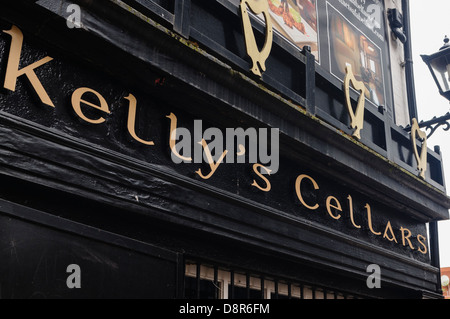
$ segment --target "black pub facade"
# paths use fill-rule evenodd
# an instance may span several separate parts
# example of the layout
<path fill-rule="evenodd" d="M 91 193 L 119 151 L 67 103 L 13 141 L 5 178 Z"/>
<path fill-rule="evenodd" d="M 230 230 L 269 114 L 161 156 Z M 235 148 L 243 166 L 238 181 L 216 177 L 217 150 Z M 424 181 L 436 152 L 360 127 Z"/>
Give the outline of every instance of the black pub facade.
<path fill-rule="evenodd" d="M 417 126 L 410 58 L 408 2 L 339 0 L 173 0 L 33 1 L 1 1 L 0 22 L 0 298 L 180 298 L 255 299 L 440 298 L 439 251 L 436 221 L 447 219 L 450 202 L 446 194 L 441 153 L 427 148 L 426 134 Z"/>

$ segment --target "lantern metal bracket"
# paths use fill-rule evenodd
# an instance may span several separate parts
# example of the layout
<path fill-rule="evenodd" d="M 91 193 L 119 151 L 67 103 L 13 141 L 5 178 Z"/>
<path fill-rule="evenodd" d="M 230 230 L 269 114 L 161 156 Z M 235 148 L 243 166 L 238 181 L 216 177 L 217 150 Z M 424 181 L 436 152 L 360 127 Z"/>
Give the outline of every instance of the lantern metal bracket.
<path fill-rule="evenodd" d="M 420 55 L 428 67 L 435 82 L 439 90 L 440 95 L 450 101 L 450 40 L 446 35 L 444 39 L 444 45 L 439 50 L 439 51 L 430 55 Z M 434 117 L 430 120 L 421 122 L 418 124 L 419 128 L 424 128 L 429 131 L 427 138 L 430 138 L 436 131 L 440 127 L 442 127 L 444 131 L 450 131 L 450 112 L 440 117 Z M 407 131 L 411 131 L 412 127 L 409 125 L 404 129 Z"/>
<path fill-rule="evenodd" d="M 443 130 L 445 131 L 449 131 L 450 129 L 450 112 L 440 117 L 435 117 L 432 119 L 427 121 L 423 121 L 419 123 L 419 127 L 431 131 L 427 134 L 427 138 L 430 138 L 435 132 L 439 127 L 443 126 Z M 407 132 L 411 131 L 411 125 L 408 125 L 405 129 Z"/>

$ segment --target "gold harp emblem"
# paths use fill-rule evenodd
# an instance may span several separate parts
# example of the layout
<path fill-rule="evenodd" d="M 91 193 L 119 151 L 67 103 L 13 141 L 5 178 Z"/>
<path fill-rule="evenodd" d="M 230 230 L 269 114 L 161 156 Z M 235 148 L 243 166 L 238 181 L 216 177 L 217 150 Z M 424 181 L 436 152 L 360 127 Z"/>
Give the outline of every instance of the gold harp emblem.
<path fill-rule="evenodd" d="M 425 175 L 427 168 L 427 136 L 425 131 L 421 131 L 416 118 L 412 119 L 413 124 L 411 128 L 411 139 L 413 147 L 414 153 L 417 163 L 417 167 L 419 171 L 419 176 L 423 179 L 425 179 Z M 422 143 L 420 157 L 417 147 L 416 140 L 417 136 Z"/>
<path fill-rule="evenodd" d="M 365 102 L 365 96 L 369 94 L 369 92 L 365 85 L 362 81 L 357 81 L 354 75 L 351 65 L 347 65 L 345 71 L 346 69 L 346 74 L 344 82 L 344 89 L 346 97 L 346 103 L 347 109 L 351 119 L 350 127 L 354 130 L 352 136 L 358 139 L 361 139 L 360 131 L 363 129 L 364 120 Z M 353 111 L 350 96 L 350 83 L 354 89 L 360 92 L 360 95 L 357 104 L 356 111 L 356 115 Z"/>
<path fill-rule="evenodd" d="M 251 70 L 255 75 L 262 76 L 262 72 L 266 71 L 265 63 L 271 52 L 273 39 L 273 27 L 269 12 L 268 0 L 241 0 L 240 8 L 241 10 L 247 53 L 252 60 L 253 64 Z M 265 19 L 266 27 L 266 34 L 264 46 L 260 52 L 258 49 L 250 19 L 248 9 L 249 9 L 256 15 L 263 14 Z"/>

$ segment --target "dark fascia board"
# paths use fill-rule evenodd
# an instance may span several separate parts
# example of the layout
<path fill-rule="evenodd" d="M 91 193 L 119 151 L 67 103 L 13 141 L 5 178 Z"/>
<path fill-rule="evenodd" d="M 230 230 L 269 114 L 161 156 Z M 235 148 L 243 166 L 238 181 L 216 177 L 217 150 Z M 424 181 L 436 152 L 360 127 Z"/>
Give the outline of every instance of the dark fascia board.
<path fill-rule="evenodd" d="M 73 194 L 122 209 L 127 212 L 139 213 L 149 217 L 197 230 L 209 233 L 274 252 L 280 253 L 298 262 L 320 265 L 338 269 L 352 277 L 362 278 L 366 277 L 365 268 L 369 263 L 376 263 L 383 267 L 383 282 L 403 286 L 410 289 L 426 288 L 432 290 L 437 279 L 438 269 L 426 263 L 414 260 L 399 254 L 334 230 L 239 196 L 188 178 L 163 167 L 142 162 L 86 142 L 82 142 L 65 134 L 50 132 L 45 128 L 25 120 L 6 115 L 1 117 L 0 136 L 14 137 L 8 148 L 0 148 L 1 158 L 8 163 L 15 162 L 14 166 L 2 165 L 1 173 L 34 183 Z M 31 155 L 36 152 L 56 154 L 54 159 L 37 158 L 30 164 L 28 151 Z M 32 213 L 22 218 L 39 218 Z M 84 167 L 85 160 L 92 164 L 89 168 Z M 62 158 L 73 158 L 71 162 L 64 162 Z M 170 196 L 171 192 L 176 193 L 179 200 Z M 192 198 L 188 204 L 182 198 Z M 137 200 L 129 194 L 134 194 L 141 200 Z M 56 218 L 46 215 L 50 221 Z M 8 210 L 11 214 L 18 211 Z"/>
<path fill-rule="evenodd" d="M 182 257 L 177 253 L 152 245 L 123 236 L 75 222 L 34 209 L 1 199 L 0 200 L 0 213 L 5 214 L 28 221 L 46 226 L 58 230 L 66 232 L 89 239 L 99 241 L 114 246 L 120 247 L 151 256 L 155 256 L 161 259 L 173 262 L 179 264 Z"/>
<path fill-rule="evenodd" d="M 352 178 L 341 176 L 347 182 L 359 187 L 361 179 L 365 181 L 365 186 L 361 189 L 369 195 L 376 195 L 387 202 L 402 208 L 420 220 L 427 221 L 449 219 L 450 199 L 443 192 L 426 183 L 398 165 L 384 158 L 372 150 L 316 117 L 307 113 L 303 106 L 297 105 L 266 88 L 255 80 L 237 71 L 184 38 L 156 23 L 118 0 L 105 1 L 101 3 L 81 0 L 77 2 L 89 9 L 83 16 L 84 29 L 76 34 L 82 38 L 87 35 L 108 43 L 121 52 L 129 55 L 175 79 L 184 90 L 197 90 L 203 94 L 210 86 L 203 77 L 204 73 L 231 92 L 220 97 L 218 91 L 206 93 L 231 107 L 236 112 L 244 113 L 266 125 L 280 128 L 285 140 L 293 139 L 300 149 L 306 147 L 322 157 L 326 167 L 345 167 L 346 172 L 352 172 Z M 71 50 L 67 45 L 74 45 L 75 41 L 66 41 L 75 35 L 64 29 L 54 32 L 54 25 L 65 23 L 65 15 L 59 12 L 46 11 L 47 19 L 37 21 L 28 12 L 28 31 L 39 30 L 37 35 L 56 46 L 68 52 L 76 52 L 80 58 L 100 59 L 100 56 L 90 55 L 96 50 L 88 45 L 78 50 Z M 157 60 L 153 55 L 168 52 L 176 57 L 177 63 Z M 234 105 L 231 94 L 245 96 L 249 102 L 247 105 Z M 133 37 L 123 37 L 123 28 L 127 29 Z M 151 48 L 156 45 L 158 52 Z"/>

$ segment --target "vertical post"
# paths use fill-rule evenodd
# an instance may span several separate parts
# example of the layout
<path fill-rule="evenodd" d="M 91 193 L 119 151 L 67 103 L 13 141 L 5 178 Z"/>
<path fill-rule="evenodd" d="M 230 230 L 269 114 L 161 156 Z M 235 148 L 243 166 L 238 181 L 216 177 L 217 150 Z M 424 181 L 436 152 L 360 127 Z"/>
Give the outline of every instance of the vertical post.
<path fill-rule="evenodd" d="M 265 282 L 264 276 L 261 276 L 261 299 L 265 299 L 265 291 L 264 280 Z"/>
<path fill-rule="evenodd" d="M 445 188 L 446 188 L 446 185 L 444 175 L 444 162 L 442 159 L 441 149 L 439 145 L 435 145 L 434 148 L 435 153 L 436 153 L 440 156 L 439 160 L 440 164 L 440 173 L 438 182 Z"/>
<path fill-rule="evenodd" d="M 200 263 L 197 263 L 196 266 L 196 299 L 200 299 L 200 285 L 201 271 L 201 267 Z"/>
<path fill-rule="evenodd" d="M 249 299 L 250 299 L 250 277 L 249 273 L 246 273 L 246 298 Z"/>
<path fill-rule="evenodd" d="M 311 52 L 311 46 L 304 46 L 302 52 L 305 55 L 306 59 L 305 74 L 306 72 L 306 90 L 305 94 L 306 102 L 306 109 L 310 114 L 315 115 L 316 111 L 315 100 L 315 89 L 316 85 L 315 78 L 315 56 Z"/>
<path fill-rule="evenodd" d="M 189 38 L 190 34 L 190 16 L 191 4 L 191 0 L 175 0 L 174 25 L 174 30 L 186 38 Z"/>
<path fill-rule="evenodd" d="M 231 288 L 229 292 L 229 299 L 234 299 L 234 272 L 232 269 L 230 272 L 230 288 Z"/>
<path fill-rule="evenodd" d="M 214 298 L 217 299 L 219 299 L 219 290 L 218 273 L 218 266 L 214 266 L 214 283 L 215 289 L 214 287 L 215 294 Z"/>
<path fill-rule="evenodd" d="M 440 261 L 439 244 L 438 223 L 437 221 L 434 221 L 429 224 L 430 238 L 430 243 L 431 265 L 439 269 L 439 274 L 437 280 L 436 287 L 436 291 L 442 295 L 442 291 L 440 279 Z"/>
<path fill-rule="evenodd" d="M 412 52 L 412 44 L 411 37 L 409 0 L 402 0 L 403 22 L 403 29 L 405 34 L 407 38 L 407 41 L 404 45 L 405 67 L 406 82 L 407 87 L 408 105 L 410 120 L 414 118 L 418 119 L 418 115 L 416 102 L 415 87 Z"/>
<path fill-rule="evenodd" d="M 181 299 L 179 298 L 184 299 L 185 297 L 185 291 L 186 265 L 186 261 L 184 257 L 180 254 L 177 258 L 177 283 L 178 281 L 177 287 L 176 298 Z M 1 298 L 1 291 L 0 292 L 0 300 Z M 1 286 L 0 285 L 0 290 L 1 290 Z"/>

